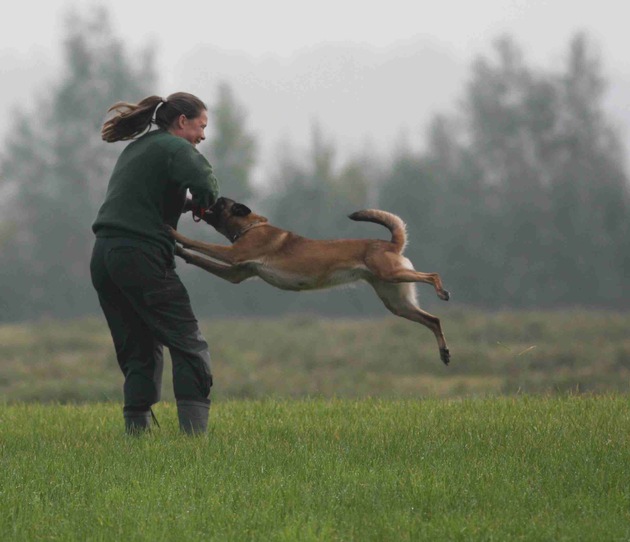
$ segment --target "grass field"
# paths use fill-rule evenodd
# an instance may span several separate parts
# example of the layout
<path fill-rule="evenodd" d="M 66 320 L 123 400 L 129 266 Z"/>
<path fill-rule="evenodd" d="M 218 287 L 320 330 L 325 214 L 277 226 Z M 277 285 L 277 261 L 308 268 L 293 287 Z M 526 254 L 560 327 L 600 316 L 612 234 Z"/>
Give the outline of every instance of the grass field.
<path fill-rule="evenodd" d="M 235 399 L 332 397 L 341 398 L 443 398 L 509 395 L 521 393 L 630 393 L 630 314 L 580 311 L 486 313 L 442 305 L 439 312 L 452 355 L 452 364 L 447 368 L 440 362 L 433 334 L 416 324 L 394 317 L 372 320 L 347 320 L 301 315 L 271 320 L 219 320 L 202 322 L 202 329 L 210 345 L 215 383 L 213 394 L 215 400 Z M 27 324 L 0 326 L 0 397 L 7 401 L 62 402 L 121 401 L 122 380 L 107 327 L 102 317 L 68 322 L 45 321 Z M 173 400 L 167 361 L 163 399 Z"/>
<path fill-rule="evenodd" d="M 206 321 L 201 325 L 211 348 L 215 383 L 209 435 L 187 439 L 178 433 L 170 380 L 166 374 L 163 400 L 154 409 L 162 427 L 139 439 L 124 436 L 121 406 L 122 381 L 107 328 L 101 318 L 67 322 L 48 321 L 0 327 L 0 541 L 287 540 L 498 540 L 630 541 L 630 315 L 601 312 L 501 312 L 489 314 L 453 307 L 439 311 L 453 357 L 451 367 L 441 365 L 432 335 L 422 327 L 396 318 L 357 321 L 301 316 L 272 320 Z"/>
<path fill-rule="evenodd" d="M 162 426 L 151 434 L 137 438 L 123 435 L 120 404 L 62 405 L 0 404 L 0 541 L 60 540 L 75 541 L 285 540 L 352 540 L 361 541 L 450 540 L 617 541 L 630 540 L 630 411 L 628 398 L 620 395 L 550 397 L 516 396 L 503 398 L 403 400 L 361 399 L 223 401 L 212 407 L 210 434 L 193 438 L 178 435 L 173 403 L 162 402 L 155 409 Z"/>

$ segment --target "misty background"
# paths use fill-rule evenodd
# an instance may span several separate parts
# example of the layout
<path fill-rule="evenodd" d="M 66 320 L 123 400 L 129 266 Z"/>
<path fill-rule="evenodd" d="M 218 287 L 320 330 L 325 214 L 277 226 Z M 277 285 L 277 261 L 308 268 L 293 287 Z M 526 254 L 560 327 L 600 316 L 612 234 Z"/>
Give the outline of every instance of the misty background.
<path fill-rule="evenodd" d="M 105 110 L 117 100 L 137 101 L 145 96 L 185 90 L 199 95 L 209 105 L 211 122 L 201 151 L 209 158 L 220 181 L 222 194 L 244 202 L 279 226 L 313 237 L 390 237 L 382 227 L 351 222 L 346 215 L 363 207 L 378 207 L 398 214 L 407 222 L 410 242 L 406 253 L 420 271 L 439 271 L 456 304 L 488 309 L 592 307 L 627 311 L 630 304 L 630 205 L 628 177 L 628 145 L 630 73 L 619 61 L 620 49 L 601 34 L 566 23 L 582 8 L 567 5 L 566 19 L 552 21 L 527 15 L 526 2 L 512 2 L 504 15 L 527 22 L 519 33 L 488 24 L 466 42 L 407 31 L 399 40 L 376 43 L 343 40 L 343 27 L 360 26 L 360 18 L 335 20 L 335 11 L 323 6 L 330 19 L 317 20 L 313 6 L 305 10 L 315 25 L 331 24 L 326 40 L 271 54 L 250 41 L 244 50 L 216 45 L 213 34 L 230 32 L 212 16 L 221 6 L 208 3 L 204 34 L 187 18 L 189 29 L 178 41 L 196 44 L 176 57 L 155 34 L 146 38 L 141 17 L 126 17 L 115 1 L 106 6 L 60 7 L 48 21 L 50 43 L 27 48 L 16 42 L 0 50 L 3 87 L 0 159 L 0 320 L 5 322 L 46 318 L 67 318 L 100 313 L 88 272 L 93 237 L 90 227 L 103 198 L 110 172 L 124 144 L 104 144 L 99 137 Z M 313 293 L 283 292 L 257 281 L 233 285 L 179 262 L 178 267 L 199 317 L 315 313 L 358 317 L 387 314 L 378 300 L 364 286 Z M 179 228 L 195 238 L 228 243 L 209 228 L 183 216 Z M 478 22 L 473 13 L 452 10 L 453 29 Z M 291 26 L 294 7 L 283 4 L 277 14 L 281 26 Z M 430 307 L 438 302 L 429 287 L 418 286 L 422 305 Z M 256 24 L 256 14 L 243 10 L 244 31 Z M 409 29 L 409 16 L 382 20 Z M 550 25 L 556 38 L 553 47 L 541 44 Z M 182 13 L 201 8 L 198 2 L 182 2 Z M 262 37 L 275 33 L 262 21 Z M 610 22 L 619 26 L 620 16 L 608 13 Z M 533 2 L 542 8 L 560 3 Z"/>

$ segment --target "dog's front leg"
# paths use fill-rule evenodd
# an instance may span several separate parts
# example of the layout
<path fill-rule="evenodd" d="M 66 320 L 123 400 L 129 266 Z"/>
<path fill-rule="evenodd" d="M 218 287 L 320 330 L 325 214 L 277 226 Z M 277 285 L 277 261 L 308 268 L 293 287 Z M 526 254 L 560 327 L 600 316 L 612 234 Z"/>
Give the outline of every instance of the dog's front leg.
<path fill-rule="evenodd" d="M 234 262 L 232 256 L 232 247 L 202 242 L 188 238 L 169 226 L 166 226 L 171 236 L 184 247 L 209 256 L 225 263 L 233 264 Z"/>
<path fill-rule="evenodd" d="M 190 264 L 194 265 L 219 277 L 232 283 L 237 284 L 256 275 L 253 271 L 244 266 L 229 266 L 209 260 L 200 256 L 184 250 L 181 246 L 176 245 L 176 254 Z"/>

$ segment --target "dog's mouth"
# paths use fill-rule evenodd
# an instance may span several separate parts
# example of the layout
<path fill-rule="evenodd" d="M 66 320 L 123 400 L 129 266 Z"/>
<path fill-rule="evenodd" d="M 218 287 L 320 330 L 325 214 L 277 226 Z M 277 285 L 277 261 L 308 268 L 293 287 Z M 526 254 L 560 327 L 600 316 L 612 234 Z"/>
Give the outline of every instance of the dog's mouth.
<path fill-rule="evenodd" d="M 192 212 L 193 216 L 196 220 L 203 220 L 209 223 L 209 221 L 217 221 L 220 217 L 221 212 L 224 206 L 224 202 L 220 198 L 210 207 L 205 209 L 201 209 L 194 205 L 192 199 L 188 198 L 184 204 L 183 213 Z"/>
<path fill-rule="evenodd" d="M 221 221 L 220 213 L 215 212 L 217 211 L 212 208 L 206 210 L 200 218 L 213 227 L 218 227 Z"/>

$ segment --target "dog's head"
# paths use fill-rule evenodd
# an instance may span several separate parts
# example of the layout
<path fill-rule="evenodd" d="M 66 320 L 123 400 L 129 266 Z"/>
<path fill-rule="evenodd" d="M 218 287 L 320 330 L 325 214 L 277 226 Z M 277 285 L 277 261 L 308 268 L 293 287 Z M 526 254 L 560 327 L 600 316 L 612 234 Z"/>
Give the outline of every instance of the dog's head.
<path fill-rule="evenodd" d="M 220 233 L 232 241 L 251 223 L 267 221 L 267 219 L 253 213 L 250 208 L 243 204 L 221 196 L 210 208 L 204 212 L 203 220 L 215 228 Z"/>

